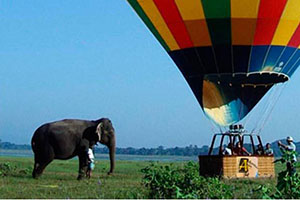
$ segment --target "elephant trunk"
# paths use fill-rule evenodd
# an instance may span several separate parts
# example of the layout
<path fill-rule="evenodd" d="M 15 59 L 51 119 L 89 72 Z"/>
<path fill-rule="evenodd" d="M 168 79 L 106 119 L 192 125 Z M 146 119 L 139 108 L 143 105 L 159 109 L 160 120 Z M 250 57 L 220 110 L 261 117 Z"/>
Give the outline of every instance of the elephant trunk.
<path fill-rule="evenodd" d="M 110 171 L 107 173 L 109 174 L 113 173 L 115 166 L 115 161 L 116 145 L 115 138 L 112 138 L 110 144 L 108 148 L 109 148 L 110 165 Z"/>

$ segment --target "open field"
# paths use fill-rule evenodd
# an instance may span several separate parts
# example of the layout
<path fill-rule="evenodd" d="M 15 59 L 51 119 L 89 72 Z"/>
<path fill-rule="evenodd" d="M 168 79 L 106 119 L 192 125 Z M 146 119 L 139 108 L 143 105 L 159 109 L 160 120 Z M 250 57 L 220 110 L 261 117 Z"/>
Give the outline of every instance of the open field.
<path fill-rule="evenodd" d="M 140 170 L 150 164 L 150 161 L 127 161 L 119 160 L 117 161 L 116 170 L 114 175 L 109 176 L 105 175 L 109 168 L 109 161 L 97 160 L 96 167 L 90 180 L 77 181 L 78 161 L 74 159 L 73 160 L 61 161 L 56 160 L 49 165 L 40 179 L 36 180 L 31 178 L 31 172 L 33 164 L 33 158 L 25 157 L 8 157 L 0 156 L 0 163 L 4 163 L 8 162 L 11 166 L 15 166 L 14 173 L 0 177 L 0 198 L 58 198 L 143 198 L 147 198 L 147 190 L 141 183 L 143 175 Z M 268 184 L 275 185 L 275 179 L 261 179 L 259 180 L 226 180 L 225 183 L 233 185 L 235 190 L 235 198 L 255 198 L 258 196 L 250 190 L 257 188 L 259 184 Z M 282 165 L 276 165 L 276 171 L 283 167 Z M 181 165 L 185 162 L 175 162 L 174 165 Z M 160 162 L 161 165 L 169 162 Z"/>

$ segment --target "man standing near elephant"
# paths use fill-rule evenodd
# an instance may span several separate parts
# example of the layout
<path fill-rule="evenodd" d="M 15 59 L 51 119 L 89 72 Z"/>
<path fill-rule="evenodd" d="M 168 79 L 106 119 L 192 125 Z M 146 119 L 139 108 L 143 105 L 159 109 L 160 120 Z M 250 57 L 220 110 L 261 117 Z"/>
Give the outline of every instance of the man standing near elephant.
<path fill-rule="evenodd" d="M 88 157 L 88 165 L 87 174 L 87 178 L 90 178 L 92 173 L 92 170 L 94 170 L 95 164 L 94 158 L 95 158 L 93 153 L 93 149 L 91 148 L 89 148 L 87 153 Z"/>

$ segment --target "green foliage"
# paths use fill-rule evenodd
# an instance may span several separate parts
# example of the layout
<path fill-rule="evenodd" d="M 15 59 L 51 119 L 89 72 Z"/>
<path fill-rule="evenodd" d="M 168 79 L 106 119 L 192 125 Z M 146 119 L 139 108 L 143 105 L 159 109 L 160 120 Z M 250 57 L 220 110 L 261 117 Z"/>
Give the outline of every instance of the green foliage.
<path fill-rule="evenodd" d="M 268 186 L 263 186 L 261 185 L 257 190 L 262 192 L 262 198 L 266 199 L 295 199 L 293 198 L 299 199 L 300 197 L 300 177 L 298 173 L 290 171 L 287 166 L 285 170 L 281 171 L 278 175 L 277 184 L 275 190 L 275 192 L 272 192 L 271 188 Z M 300 166 L 297 162 L 292 162 L 294 157 L 298 153 L 294 151 L 290 151 L 282 149 L 282 155 L 281 159 L 274 161 L 276 162 L 280 161 L 281 163 L 285 163 L 291 165 L 292 169 Z"/>
<path fill-rule="evenodd" d="M 132 199 L 145 199 L 147 190 L 141 184 L 142 176 L 141 169 L 147 166 L 150 162 L 117 161 L 116 170 L 114 174 L 109 176 L 107 174 L 110 165 L 108 160 L 98 160 L 98 161 L 90 179 L 79 181 L 76 180 L 78 173 L 78 159 L 64 160 L 54 160 L 45 170 L 42 176 L 38 179 L 33 179 L 31 175 L 34 162 L 34 158 L 8 157 L 4 157 L 0 156 L 0 163 L 4 163 L 8 162 L 12 169 L 6 176 L 0 176 L 0 199 Z"/>
<path fill-rule="evenodd" d="M 143 183 L 146 187 L 150 189 L 149 198 L 187 198 L 191 199 L 195 198 L 199 199 L 200 198 L 233 198 L 231 188 L 223 183 L 217 178 L 206 178 L 199 176 L 199 169 L 197 163 L 189 162 L 182 167 L 176 166 L 172 164 L 163 166 L 153 163 L 146 167 L 142 169 L 144 175 L 143 179 Z"/>
<path fill-rule="evenodd" d="M 14 165 L 9 162 L 4 162 L 6 163 L 0 163 L 0 177 L 8 176 L 19 175 L 26 175 L 31 174 L 31 172 L 32 170 L 28 168 L 19 168 L 15 165 Z"/>
<path fill-rule="evenodd" d="M 149 193 L 151 190 L 140 183 L 145 175 L 140 169 L 146 168 L 152 163 L 148 161 L 133 161 L 117 160 L 115 173 L 107 177 L 107 172 L 109 169 L 109 160 L 97 160 L 96 166 L 93 172 L 91 179 L 80 181 L 76 180 L 78 169 L 78 159 L 64 160 L 54 160 L 45 170 L 42 176 L 38 179 L 33 179 L 31 175 L 33 164 L 33 158 L 9 157 L 0 156 L 0 163 L 8 163 L 12 169 L 10 174 L 4 176 L 0 176 L 0 199 L 132 199 L 149 199 Z M 264 185 L 268 184 L 272 190 L 271 192 L 275 193 L 274 179 L 251 179 L 247 180 L 235 179 L 225 179 L 221 181 L 217 179 L 216 180 L 220 185 L 229 184 L 229 193 L 233 193 L 234 196 L 224 194 L 223 198 L 246 199 L 255 199 L 262 198 L 260 193 L 252 193 L 252 188 L 256 188 L 260 185 Z M 190 172 L 184 177 L 195 176 L 190 178 L 192 184 L 199 178 L 202 182 L 198 181 L 197 186 L 190 185 L 194 189 L 204 193 L 210 192 L 217 195 L 202 195 L 204 198 L 210 196 L 213 198 L 222 198 L 220 194 L 223 189 L 215 184 L 214 187 L 207 179 L 198 176 L 198 164 L 195 163 L 191 165 L 192 171 L 185 169 Z M 159 168 L 169 166 L 171 170 L 178 169 L 184 172 L 183 162 L 171 162 L 158 162 L 154 164 Z M 277 162 L 275 169 L 281 171 L 285 166 Z M 192 191 L 192 189 L 188 190 L 184 190 L 179 186 L 182 191 L 178 191 L 184 195 L 184 191 Z M 194 193 L 190 192 L 187 196 Z M 23 173 L 23 170 L 28 172 Z"/>
<path fill-rule="evenodd" d="M 6 163 L 0 163 L 0 176 L 6 176 L 9 171 L 10 167 L 11 167 L 9 163 L 8 162 Z"/>
<path fill-rule="evenodd" d="M 0 163 L 0 176 L 6 176 L 12 173 L 12 171 L 15 171 L 16 169 L 16 167 L 11 164 L 12 163 L 6 162 L 4 163 Z"/>

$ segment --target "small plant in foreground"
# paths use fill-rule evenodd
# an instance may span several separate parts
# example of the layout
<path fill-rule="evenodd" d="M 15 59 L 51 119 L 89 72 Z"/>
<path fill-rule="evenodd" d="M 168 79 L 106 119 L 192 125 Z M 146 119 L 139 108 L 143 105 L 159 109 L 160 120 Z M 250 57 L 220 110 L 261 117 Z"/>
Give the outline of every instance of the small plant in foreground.
<path fill-rule="evenodd" d="M 141 170 L 144 174 L 143 183 L 146 187 L 150 189 L 149 198 L 188 198 L 190 199 L 195 198 L 199 199 L 200 198 L 226 198 L 228 199 L 233 197 L 232 190 L 230 186 L 226 185 L 217 178 L 205 178 L 199 175 L 199 169 L 197 163 L 190 162 L 181 167 L 176 167 L 172 164 L 163 166 L 160 166 L 152 163 L 151 165 Z"/>
<path fill-rule="evenodd" d="M 11 174 L 12 171 L 15 171 L 16 167 L 12 165 L 10 164 L 12 163 L 6 162 L 4 163 L 0 163 L 0 176 L 6 176 L 10 174 Z"/>
<path fill-rule="evenodd" d="M 31 169 L 27 168 L 21 169 L 18 168 L 14 165 L 9 162 L 4 162 L 6 163 L 0 163 L 0 177 L 8 176 L 15 175 L 13 176 L 20 175 L 27 175 L 31 173 Z"/>
<path fill-rule="evenodd" d="M 277 184 L 276 187 L 276 191 L 272 193 L 272 190 L 267 186 L 262 186 L 262 185 L 257 189 L 263 193 L 262 199 L 263 198 L 278 199 L 295 199 L 293 198 L 299 199 L 300 197 L 300 175 L 296 172 L 292 172 L 290 171 L 287 166 L 286 170 L 283 171 L 278 174 Z M 294 151 L 289 151 L 282 149 L 281 148 L 282 154 L 282 158 L 274 162 L 276 162 L 281 161 L 279 162 L 284 163 L 291 165 L 291 169 L 298 167 L 299 167 L 299 163 L 295 162 L 292 162 L 293 157 L 298 154 Z"/>

